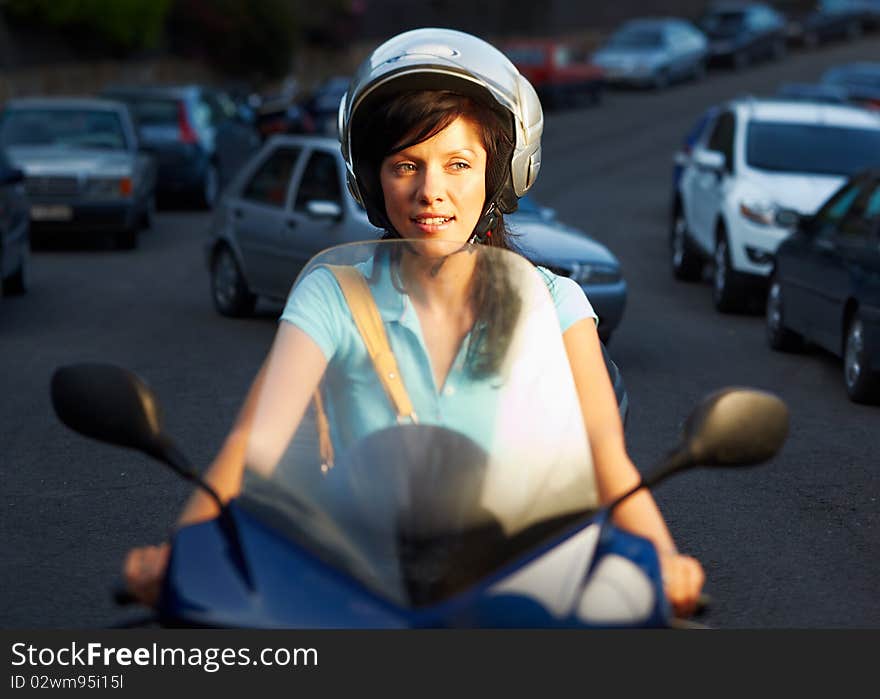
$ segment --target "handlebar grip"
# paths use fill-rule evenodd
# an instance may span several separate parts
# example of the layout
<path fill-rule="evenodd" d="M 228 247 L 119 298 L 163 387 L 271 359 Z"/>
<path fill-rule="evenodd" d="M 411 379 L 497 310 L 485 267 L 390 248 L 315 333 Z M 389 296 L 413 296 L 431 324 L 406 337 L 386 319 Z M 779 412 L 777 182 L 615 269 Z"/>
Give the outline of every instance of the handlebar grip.
<path fill-rule="evenodd" d="M 112 596 L 116 605 L 121 606 L 126 606 L 139 603 L 139 601 L 128 589 L 124 582 L 118 581 L 114 583 L 112 590 Z"/>
<path fill-rule="evenodd" d="M 698 597 L 693 615 L 695 617 L 700 616 L 706 612 L 712 604 L 712 597 L 703 592 Z"/>

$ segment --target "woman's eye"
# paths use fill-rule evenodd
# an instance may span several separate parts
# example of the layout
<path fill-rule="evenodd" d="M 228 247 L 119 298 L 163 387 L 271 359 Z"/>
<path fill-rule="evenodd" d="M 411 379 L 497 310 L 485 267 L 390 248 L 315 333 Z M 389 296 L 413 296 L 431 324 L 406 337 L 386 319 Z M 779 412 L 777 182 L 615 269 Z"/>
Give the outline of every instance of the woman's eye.
<path fill-rule="evenodd" d="M 411 172 L 415 170 L 415 165 L 411 163 L 399 163 L 394 166 L 396 172 L 404 173 Z"/>

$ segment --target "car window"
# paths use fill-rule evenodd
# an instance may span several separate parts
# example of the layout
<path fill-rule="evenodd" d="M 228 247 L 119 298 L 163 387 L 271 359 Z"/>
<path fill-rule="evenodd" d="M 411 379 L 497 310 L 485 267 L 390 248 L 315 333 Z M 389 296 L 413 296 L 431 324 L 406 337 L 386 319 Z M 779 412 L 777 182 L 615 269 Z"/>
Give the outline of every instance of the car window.
<path fill-rule="evenodd" d="M 727 111 L 720 115 L 716 121 L 708 140 L 707 149 L 720 152 L 725 155 L 725 167 L 729 172 L 733 172 L 734 156 L 735 118 L 732 112 Z"/>
<path fill-rule="evenodd" d="M 127 148 L 127 141 L 119 114 L 114 111 L 71 108 L 56 108 L 50 109 L 28 108 L 10 110 L 5 113 L 0 124 L 0 142 L 3 146 L 18 145 L 49 146 L 119 150 Z"/>
<path fill-rule="evenodd" d="M 838 237 L 843 241 L 852 243 L 867 242 L 874 231 L 877 216 L 880 211 L 880 187 L 875 182 L 874 186 L 863 186 L 860 193 L 855 198 L 846 215 L 840 223 L 837 230 Z"/>
<path fill-rule="evenodd" d="M 841 188 L 823 205 L 813 218 L 811 229 L 817 236 L 824 237 L 831 235 L 839 223 L 847 214 L 861 191 L 863 186 L 861 182 L 855 181 Z"/>
<path fill-rule="evenodd" d="M 305 212 L 307 204 L 312 201 L 330 201 L 342 204 L 341 191 L 337 161 L 335 156 L 323 151 L 314 151 L 310 158 L 301 179 L 295 205 L 295 211 Z"/>
<path fill-rule="evenodd" d="M 634 49 L 655 49 L 662 48 L 664 44 L 664 38 L 662 30 L 654 27 L 648 27 L 630 26 L 620 30 L 611 37 L 609 41 L 609 46 L 614 48 L 621 49 L 633 48 Z"/>
<path fill-rule="evenodd" d="M 7 158 L 7 157 L 2 149 L 0 149 L 0 172 L 6 172 L 12 168 L 11 164 Z"/>
<path fill-rule="evenodd" d="M 880 166 L 880 129 L 871 129 L 785 122 L 750 121 L 747 131 L 746 160 L 751 167 L 766 171 L 850 176 L 864 169 Z M 808 149 L 803 144 L 811 144 Z"/>
<path fill-rule="evenodd" d="M 292 174 L 300 153 L 300 148 L 282 147 L 275 150 L 258 169 L 245 187 L 241 197 L 245 199 L 272 206 L 283 207 Z"/>
<path fill-rule="evenodd" d="M 222 93 L 207 92 L 197 101 L 196 114 L 196 119 L 201 119 L 200 123 L 214 127 L 216 127 L 234 116 L 235 112 L 235 105 L 227 96 Z"/>
<path fill-rule="evenodd" d="M 736 35 L 741 31 L 745 23 L 745 13 L 739 10 L 721 11 L 711 14 L 704 18 L 701 24 L 705 31 L 716 37 L 727 37 Z"/>
<path fill-rule="evenodd" d="M 874 188 L 867 200 L 864 215 L 866 219 L 873 220 L 880 218 L 880 182 Z"/>
<path fill-rule="evenodd" d="M 177 100 L 157 98 L 120 95 L 109 95 L 126 103 L 135 122 L 139 126 L 160 126 L 177 125 L 179 117 L 179 109 Z"/>
<path fill-rule="evenodd" d="M 766 8 L 760 7 L 755 9 L 749 16 L 749 22 L 751 27 L 757 30 L 765 30 L 775 25 L 775 18 L 772 12 Z"/>

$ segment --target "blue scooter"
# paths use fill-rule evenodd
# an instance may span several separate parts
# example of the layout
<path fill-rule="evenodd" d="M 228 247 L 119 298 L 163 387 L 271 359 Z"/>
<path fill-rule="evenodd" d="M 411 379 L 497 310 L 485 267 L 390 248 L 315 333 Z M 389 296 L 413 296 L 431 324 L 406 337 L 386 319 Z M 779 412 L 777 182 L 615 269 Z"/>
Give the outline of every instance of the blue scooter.
<path fill-rule="evenodd" d="M 411 240 L 402 245 L 357 244 L 324 251 L 300 276 L 316 289 L 334 289 L 327 264 L 359 269 L 377 302 L 396 356 L 419 351 L 419 319 L 408 303 L 421 292 L 407 265 L 430 264 L 426 285 L 465 278 L 481 302 L 461 326 L 471 327 L 444 384 L 414 360 L 401 362 L 401 373 L 420 410 L 405 421 L 395 414 L 370 370 L 350 377 L 328 366 L 319 392 L 326 402 L 335 457 L 329 460 L 316 436 L 317 414 L 297 412 L 296 384 L 285 385 L 285 357 L 270 353 L 249 435 L 240 494 L 226 503 L 192 466 L 163 429 L 159 401 L 142 379 L 123 368 L 95 363 L 57 369 L 50 384 L 54 409 L 64 424 L 85 436 L 143 452 L 165 464 L 213 498 L 220 513 L 215 519 L 182 527 L 172 537 L 170 558 L 155 616 L 165 626 L 275 628 L 620 628 L 676 626 L 664 593 L 657 554 L 650 541 L 619 529 L 610 522 L 615 508 L 638 489 L 653 487 L 672 474 L 698 466 L 741 466 L 765 462 L 779 450 L 788 432 L 788 409 L 779 398 L 763 391 L 728 388 L 709 395 L 688 418 L 681 441 L 644 480 L 610 504 L 599 506 L 587 437 L 553 302 L 536 270 L 514 254 L 483 246 L 437 255 L 437 243 L 418 251 Z M 346 412 L 357 408 L 363 419 L 346 424 Z M 479 369 L 468 376 L 469 361 Z"/>

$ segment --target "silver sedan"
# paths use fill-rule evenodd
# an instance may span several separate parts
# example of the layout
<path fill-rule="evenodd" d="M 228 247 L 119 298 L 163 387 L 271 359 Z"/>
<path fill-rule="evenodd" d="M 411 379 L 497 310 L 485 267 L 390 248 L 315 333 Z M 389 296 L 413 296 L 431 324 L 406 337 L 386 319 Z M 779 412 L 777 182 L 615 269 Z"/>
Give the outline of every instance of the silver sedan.
<path fill-rule="evenodd" d="M 320 250 L 343 243 L 378 238 L 382 233 L 369 223 L 366 213 L 349 194 L 345 182 L 345 167 L 336 139 L 312 136 L 278 136 L 271 138 L 230 184 L 213 215 L 205 254 L 211 277 L 211 295 L 217 312 L 231 317 L 252 314 L 258 297 L 284 300 L 302 267 Z M 606 343 L 622 318 L 627 291 L 618 260 L 608 249 L 582 232 L 559 223 L 552 211 L 538 206 L 526 198 L 521 201 L 520 211 L 506 217 L 518 245 L 530 259 L 580 283 L 600 318 L 599 335 Z"/>

